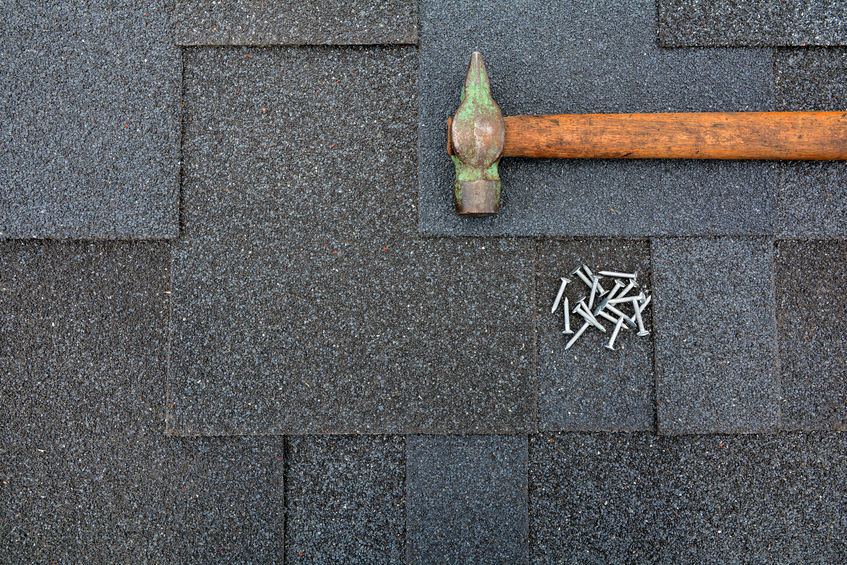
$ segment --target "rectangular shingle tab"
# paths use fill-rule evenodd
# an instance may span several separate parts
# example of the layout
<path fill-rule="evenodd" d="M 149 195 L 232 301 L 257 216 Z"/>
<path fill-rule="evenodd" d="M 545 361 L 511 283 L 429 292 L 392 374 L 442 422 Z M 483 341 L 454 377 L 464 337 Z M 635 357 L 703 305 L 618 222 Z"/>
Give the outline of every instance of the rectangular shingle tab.
<path fill-rule="evenodd" d="M 417 43 L 417 3 L 413 0 L 356 0 L 305 2 L 292 2 L 256 0 L 244 0 L 221 2 L 202 0 L 177 0 L 178 22 L 176 26 L 176 42 L 181 45 L 317 45 L 321 44 L 352 45 Z"/>
<path fill-rule="evenodd" d="M 819 238 L 847 236 L 847 164 L 841 161 L 788 161 L 779 163 L 778 202 L 778 236 L 788 238 Z M 811 49 L 776 49 L 774 56 L 775 109 L 782 111 L 847 111 L 847 88 L 843 79 L 847 70 L 847 48 L 815 48 Z"/>
<path fill-rule="evenodd" d="M 664 434 L 700 433 L 745 433 L 774 431 L 779 423 L 780 392 L 774 311 L 772 240 L 765 238 L 736 239 L 728 238 L 658 238 L 652 241 L 653 264 L 656 392 L 658 431 Z"/>
<path fill-rule="evenodd" d="M 457 217 L 451 192 L 456 170 L 446 152 L 446 121 L 456 110 L 471 51 L 481 50 L 490 75 L 492 94 L 505 115 L 626 112 L 762 111 L 772 109 L 771 49 L 660 49 L 656 43 L 656 10 L 654 1 L 548 3 L 539 1 L 477 5 L 471 15 L 464 4 L 439 0 L 424 0 L 420 8 L 421 33 L 420 168 L 420 231 L 432 235 L 648 236 L 663 235 L 760 235 L 774 232 L 776 184 L 774 164 L 752 161 L 503 159 L 499 165 L 504 190 L 501 211 L 495 218 Z"/>
<path fill-rule="evenodd" d="M 412 563 L 450 563 L 455 562 L 528 563 L 527 547 L 528 527 L 527 492 L 527 436 L 409 436 L 407 456 L 407 562 Z"/>
<path fill-rule="evenodd" d="M 177 434 L 338 433 L 476 432 L 524 431 L 533 421 L 533 242 L 518 240 L 418 240 L 415 222 L 415 108 L 417 84 L 415 48 L 332 48 L 218 49 L 189 50 L 186 55 L 186 126 L 183 198 L 184 235 L 174 244 L 174 308 L 168 407 L 170 429 Z"/>
<path fill-rule="evenodd" d="M 0 168 L 4 174 L 0 196 L 0 238 L 150 239 L 175 237 L 178 232 L 180 53 L 171 36 L 173 9 L 171 1 L 140 2 L 124 0 L 112 3 L 89 4 L 57 2 L 4 3 L 0 28 L 0 80 L 3 147 Z"/>
<path fill-rule="evenodd" d="M 843 562 L 847 556 L 844 542 L 847 532 L 843 512 L 847 499 L 843 486 L 847 480 L 847 433 L 782 433 L 770 435 L 657 437 L 647 434 L 556 434 L 531 436 L 529 446 L 530 547 L 534 562 L 618 562 L 625 556 L 627 562 L 697 563 L 766 563 Z"/>
<path fill-rule="evenodd" d="M 659 40 L 664 47 L 699 46 L 773 46 L 844 45 L 847 41 L 847 4 L 838 0 L 658 0 Z"/>
<path fill-rule="evenodd" d="M 403 561 L 405 538 L 405 438 L 401 436 L 289 436 L 286 443 L 286 559 L 287 563 L 308 562 L 342 562 L 399 563 Z"/>
<path fill-rule="evenodd" d="M 164 434 L 163 396 L 166 354 L 170 252 L 167 244 L 112 243 L 6 242 L 0 245 L 0 312 L 4 321 L 0 342 L 0 407 L 0 426 L 4 440 L 0 449 L 0 498 L 0 561 L 5 562 L 166 562 L 259 560 L 265 562 L 282 562 L 282 440 L 274 438 L 167 438 Z"/>
<path fill-rule="evenodd" d="M 779 241 L 776 255 L 776 315 L 778 325 L 782 388 L 783 392 L 782 427 L 789 429 L 822 430 L 847 430 L 847 342 L 845 338 L 844 321 L 847 317 L 847 305 L 843 292 L 847 285 L 847 243 L 840 241 Z"/>
<path fill-rule="evenodd" d="M 575 276 L 568 274 L 583 263 L 595 272 L 606 269 L 639 273 L 638 283 L 650 289 L 650 246 L 647 240 L 567 240 L 539 242 L 537 248 L 537 272 L 536 291 L 537 299 L 538 427 L 542 430 L 606 431 L 625 430 L 652 430 L 654 423 L 654 388 L 652 336 L 638 337 L 634 331 L 622 330 L 615 343 L 617 350 L 613 352 L 605 348 L 613 328 L 603 320 L 607 334 L 590 329 L 568 350 L 563 349 L 572 336 L 563 334 L 563 305 L 559 306 L 555 314 L 551 313 L 552 303 L 560 286 L 562 277 L 570 278 L 565 294 L 572 310 L 580 297 L 591 296 L 588 287 Z M 648 307 L 643 316 L 647 330 L 651 329 L 652 308 Z M 579 330 L 578 316 L 571 314 L 572 331 Z M 614 287 L 605 283 L 606 291 Z"/>

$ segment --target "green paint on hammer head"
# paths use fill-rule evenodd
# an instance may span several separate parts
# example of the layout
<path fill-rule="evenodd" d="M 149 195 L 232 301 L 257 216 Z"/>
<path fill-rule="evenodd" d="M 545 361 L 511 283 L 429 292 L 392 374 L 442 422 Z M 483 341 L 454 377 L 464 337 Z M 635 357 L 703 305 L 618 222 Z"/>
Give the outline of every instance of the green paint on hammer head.
<path fill-rule="evenodd" d="M 456 168 L 456 179 L 454 185 L 454 193 L 457 211 L 460 215 L 489 215 L 498 213 L 501 185 L 497 167 L 503 148 L 505 128 L 500 108 L 491 96 L 489 78 L 480 53 L 474 52 L 471 56 L 462 93 L 461 102 L 452 120 L 450 135 L 452 147 L 452 159 Z"/>

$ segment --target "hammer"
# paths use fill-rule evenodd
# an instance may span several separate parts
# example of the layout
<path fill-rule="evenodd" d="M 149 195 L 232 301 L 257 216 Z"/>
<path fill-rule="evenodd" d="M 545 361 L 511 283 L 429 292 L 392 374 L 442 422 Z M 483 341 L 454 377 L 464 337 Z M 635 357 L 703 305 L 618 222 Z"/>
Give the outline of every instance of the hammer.
<path fill-rule="evenodd" d="M 847 112 L 749 112 L 523 115 L 503 117 L 500 108 L 491 96 L 489 78 L 481 54 L 473 51 L 470 59 L 459 106 L 454 116 L 447 121 L 448 129 L 447 150 L 455 165 L 454 197 L 458 214 L 469 216 L 493 215 L 499 211 L 501 188 L 498 166 L 501 157 L 563 158 L 692 159 L 762 159 L 847 160 Z"/>

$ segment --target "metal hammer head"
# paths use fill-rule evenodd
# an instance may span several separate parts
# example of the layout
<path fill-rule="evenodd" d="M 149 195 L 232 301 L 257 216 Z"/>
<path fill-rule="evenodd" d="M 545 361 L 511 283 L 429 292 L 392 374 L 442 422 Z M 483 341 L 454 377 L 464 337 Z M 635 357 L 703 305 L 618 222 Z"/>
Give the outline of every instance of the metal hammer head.
<path fill-rule="evenodd" d="M 496 214 L 499 209 L 501 185 L 498 169 L 498 164 L 504 145 L 505 126 L 500 108 L 491 97 L 489 78 L 480 53 L 475 51 L 471 56 L 461 97 L 461 102 L 453 118 L 448 121 L 448 151 L 455 165 L 456 173 L 454 192 L 457 211 L 459 215 L 480 216 Z"/>

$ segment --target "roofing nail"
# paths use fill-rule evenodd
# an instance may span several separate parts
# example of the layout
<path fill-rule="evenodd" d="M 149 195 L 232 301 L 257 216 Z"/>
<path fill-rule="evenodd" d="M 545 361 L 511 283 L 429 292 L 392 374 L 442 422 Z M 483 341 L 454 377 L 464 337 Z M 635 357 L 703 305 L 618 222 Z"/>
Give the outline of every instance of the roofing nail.
<path fill-rule="evenodd" d="M 581 268 L 582 267 L 577 267 L 571 274 L 575 274 L 590 288 L 592 287 L 592 283 L 588 277 L 584 274 L 582 273 Z"/>
<path fill-rule="evenodd" d="M 625 314 L 613 305 L 607 304 L 606 309 L 619 317 L 623 318 L 629 327 L 635 327 L 635 321 L 629 316 Z"/>
<path fill-rule="evenodd" d="M 570 279 L 563 277 L 561 279 L 562 282 L 557 295 L 552 306 L 551 313 L 555 313 L 556 310 L 561 300 L 566 288 L 567 284 L 571 282 Z M 565 308 L 567 309 L 567 305 Z"/>
<path fill-rule="evenodd" d="M 624 322 L 624 318 L 620 317 L 617 321 L 616 325 L 609 341 L 605 346 L 608 349 L 615 351 L 614 343 Z"/>
<path fill-rule="evenodd" d="M 617 278 L 636 279 L 638 272 L 632 273 L 625 273 L 610 271 L 601 271 L 598 273 L 602 276 Z"/>
<path fill-rule="evenodd" d="M 633 302 L 634 304 L 643 300 L 647 297 L 643 292 L 636 296 L 629 296 L 616 298 L 608 300 L 608 304 L 612 304 L 613 305 L 622 303 L 627 302 Z"/>
<path fill-rule="evenodd" d="M 640 304 L 636 304 L 635 307 L 639 312 L 643 312 L 646 307 L 650 302 L 652 298 L 652 295 L 647 295 L 645 300 Z"/>
<path fill-rule="evenodd" d="M 619 289 L 625 286 L 625 284 L 618 280 L 615 280 L 615 286 L 610 290 L 608 292 L 606 296 L 606 299 L 610 299 L 615 296 L 615 295 Z"/>
<path fill-rule="evenodd" d="M 637 336 L 644 336 L 649 335 L 650 332 L 645 329 L 643 321 L 641 314 L 641 310 L 636 305 L 635 310 L 635 316 L 639 331 L 638 330 Z"/>
<path fill-rule="evenodd" d="M 621 298 L 627 295 L 637 284 L 633 279 L 621 292 L 618 296 L 618 298 Z"/>
<path fill-rule="evenodd" d="M 584 332 L 590 324 L 587 320 L 583 325 L 573 336 L 567 343 L 565 346 L 565 350 L 568 350 Z"/>
<path fill-rule="evenodd" d="M 570 316 L 568 299 L 569 298 L 565 297 L 564 302 L 564 328 L 562 333 L 567 334 L 573 334 L 570 325 Z"/>
<path fill-rule="evenodd" d="M 602 332 L 605 333 L 606 331 L 605 327 L 601 325 L 591 313 L 586 308 L 584 302 L 580 302 L 577 306 L 574 311 L 578 314 L 582 316 L 587 322 L 593 325 Z"/>
<path fill-rule="evenodd" d="M 596 294 L 597 288 L 599 284 L 599 278 L 593 275 L 591 278 L 593 284 L 592 285 L 590 296 L 587 309 L 592 310 Z"/>
<path fill-rule="evenodd" d="M 615 318 L 606 312 L 601 310 L 594 315 L 602 317 L 614 324 L 619 320 Z"/>

